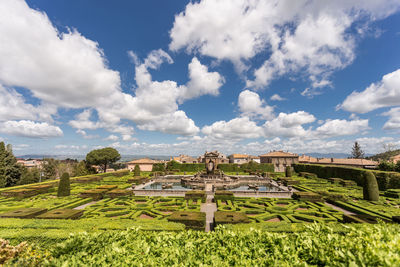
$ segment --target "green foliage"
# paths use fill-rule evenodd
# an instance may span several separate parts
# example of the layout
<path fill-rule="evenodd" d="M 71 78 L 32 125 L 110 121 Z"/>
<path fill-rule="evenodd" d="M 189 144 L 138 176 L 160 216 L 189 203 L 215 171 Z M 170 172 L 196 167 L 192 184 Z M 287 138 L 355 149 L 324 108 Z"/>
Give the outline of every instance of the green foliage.
<path fill-rule="evenodd" d="M 57 196 L 59 197 L 63 197 L 71 195 L 70 194 L 70 178 L 68 173 L 63 173 L 63 174 L 60 179 Z"/>
<path fill-rule="evenodd" d="M 338 233 L 334 231 L 334 226 L 326 225 L 312 224 L 304 227 L 304 231 L 290 234 L 282 233 L 271 233 L 267 231 L 253 230 L 240 231 L 229 230 L 224 227 L 217 228 L 215 232 L 206 233 L 197 231 L 187 231 L 178 233 L 156 232 L 144 232 L 135 228 L 124 231 L 107 232 L 95 234 L 82 234 L 74 235 L 58 245 L 51 247 L 48 265 L 57 266 L 78 265 L 76 266 L 107 265 L 111 263 L 116 266 L 175 266 L 184 264 L 190 266 L 204 265 L 209 266 L 227 266 L 240 264 L 242 266 L 384 266 L 396 266 L 400 265 L 399 225 L 391 224 L 341 226 L 348 230 L 347 234 Z"/>
<path fill-rule="evenodd" d="M 241 170 L 247 172 L 274 172 L 274 165 L 270 163 L 258 163 L 252 160 L 248 163 L 245 163 L 241 165 L 240 166 Z"/>
<path fill-rule="evenodd" d="M 394 162 L 383 161 L 381 162 L 380 162 L 378 166 L 379 170 L 384 171 L 395 171 L 396 169 L 396 164 L 392 163 Z"/>
<path fill-rule="evenodd" d="M 205 165 L 201 163 L 202 164 L 190 163 L 183 163 L 183 164 L 173 160 L 171 161 L 169 161 L 166 166 L 166 170 L 172 171 L 174 170 L 178 170 L 181 172 L 196 172 L 201 171 L 205 169 Z"/>
<path fill-rule="evenodd" d="M 322 196 L 318 194 L 311 192 L 294 192 L 292 196 L 293 199 L 304 201 L 319 202 L 323 202 Z"/>
<path fill-rule="evenodd" d="M 93 173 L 93 172 L 88 165 L 87 167 L 86 161 L 82 160 L 77 164 L 74 165 L 73 173 L 72 176 L 74 177 L 88 175 Z"/>
<path fill-rule="evenodd" d="M 54 209 L 56 210 L 49 211 L 40 215 L 36 216 L 36 218 L 41 219 L 76 219 L 83 215 L 84 210 L 65 209 Z"/>
<path fill-rule="evenodd" d="M 285 176 L 287 177 L 291 177 L 292 175 L 292 170 L 291 166 L 286 166 L 285 172 Z"/>
<path fill-rule="evenodd" d="M 367 171 L 365 175 L 365 179 L 363 189 L 363 198 L 366 200 L 374 201 L 378 201 L 379 199 L 379 190 L 377 181 L 373 173 L 369 171 Z"/>
<path fill-rule="evenodd" d="M 21 174 L 21 178 L 18 182 L 19 185 L 30 184 L 39 182 L 40 178 L 40 170 L 37 168 L 36 167 L 28 169 L 28 168 L 22 166 L 21 168 L 22 172 Z"/>
<path fill-rule="evenodd" d="M 184 223 L 187 228 L 194 229 L 203 230 L 205 226 L 205 224 L 206 216 L 204 212 L 197 212 L 181 211 L 177 211 L 170 214 L 172 215 L 168 217 L 168 221 L 179 223 Z"/>
<path fill-rule="evenodd" d="M 0 187 L 6 187 L 13 186 L 17 184 L 21 178 L 22 167 L 17 162 L 17 161 L 12 152 L 11 146 L 7 145 L 7 148 L 4 143 L 5 142 L 0 142 Z"/>
<path fill-rule="evenodd" d="M 117 161 L 121 158 L 121 157 L 119 153 L 116 149 L 109 147 L 105 148 L 99 149 L 93 150 L 87 154 L 86 158 L 86 162 L 91 165 L 101 165 L 105 173 L 108 165 Z"/>
<path fill-rule="evenodd" d="M 25 208 L 21 209 L 15 210 L 0 214 L 0 217 L 3 218 L 32 218 L 44 213 L 48 210 L 47 209 L 41 208 Z"/>
<path fill-rule="evenodd" d="M 185 194 L 185 199 L 201 199 L 204 203 L 206 199 L 206 195 L 205 191 L 197 190 L 190 190 L 192 191 L 187 191 Z"/>
<path fill-rule="evenodd" d="M 364 182 L 364 175 L 367 170 L 363 169 L 348 167 L 335 166 L 311 164 L 294 164 L 294 168 L 296 172 L 301 174 L 303 172 L 313 173 L 317 175 L 322 178 L 340 178 L 346 180 L 352 180 L 356 182 L 359 186 L 363 186 Z M 400 188 L 400 174 L 395 172 L 386 172 L 380 171 L 370 170 L 374 174 L 376 178 L 378 183 L 379 189 L 383 191 L 390 188 Z"/>
<path fill-rule="evenodd" d="M 240 172 L 242 171 L 240 167 L 240 165 L 232 163 L 227 163 L 229 164 L 219 164 L 218 163 L 217 168 L 220 170 L 224 172 Z"/>
<path fill-rule="evenodd" d="M 232 224 L 245 223 L 249 223 L 250 221 L 246 214 L 241 212 L 220 211 L 219 211 L 218 211 L 214 213 L 214 217 L 215 225 L 217 226 L 223 224 Z"/>
<path fill-rule="evenodd" d="M 43 177 L 45 179 L 55 179 L 57 174 L 57 169 L 58 161 L 52 158 L 46 158 L 48 159 L 44 159 L 42 167 Z"/>
<path fill-rule="evenodd" d="M 163 163 L 157 163 L 153 164 L 153 166 L 152 171 L 157 172 L 164 172 L 165 170 L 165 164 Z"/>
<path fill-rule="evenodd" d="M 215 201 L 222 200 L 220 201 L 234 200 L 234 195 L 232 191 L 222 190 L 218 190 L 215 192 L 214 199 Z"/>
<path fill-rule="evenodd" d="M 136 164 L 134 168 L 134 176 L 140 176 L 140 169 L 139 165 Z"/>

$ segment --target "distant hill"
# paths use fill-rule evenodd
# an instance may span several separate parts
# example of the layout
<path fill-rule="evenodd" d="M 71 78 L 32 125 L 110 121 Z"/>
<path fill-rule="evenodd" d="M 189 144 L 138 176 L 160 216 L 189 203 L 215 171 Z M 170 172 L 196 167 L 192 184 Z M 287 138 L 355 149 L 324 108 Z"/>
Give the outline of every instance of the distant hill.
<path fill-rule="evenodd" d="M 381 153 L 368 157 L 369 159 L 376 160 L 388 160 L 392 157 L 397 155 L 400 154 L 400 149 L 398 149 L 396 150 L 390 151 Z"/>
<path fill-rule="evenodd" d="M 15 157 L 27 159 L 31 158 L 34 159 L 52 158 L 62 160 L 67 158 L 81 160 L 85 159 L 86 155 L 43 155 L 33 154 L 30 154 L 26 155 L 18 155 Z M 121 162 L 132 161 L 130 160 L 144 158 L 146 157 L 149 158 L 156 160 L 169 160 L 171 156 L 149 155 L 126 155 L 122 154 L 121 157 Z"/>

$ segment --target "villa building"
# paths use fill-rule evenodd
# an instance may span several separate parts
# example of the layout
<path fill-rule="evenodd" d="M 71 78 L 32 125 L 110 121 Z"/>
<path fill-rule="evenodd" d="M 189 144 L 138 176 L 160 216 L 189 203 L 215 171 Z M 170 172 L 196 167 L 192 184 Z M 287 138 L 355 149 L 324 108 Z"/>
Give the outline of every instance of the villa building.
<path fill-rule="evenodd" d="M 396 164 L 399 160 L 400 162 L 400 154 L 395 156 L 394 156 L 390 158 L 390 162 L 391 161 Z"/>
<path fill-rule="evenodd" d="M 299 157 L 299 163 L 310 164 L 331 165 L 336 165 L 352 167 L 361 168 L 365 168 L 372 169 L 376 168 L 379 164 L 379 162 L 365 159 L 347 158 L 314 158 L 309 156 L 303 155 Z"/>
<path fill-rule="evenodd" d="M 43 163 L 43 161 L 38 159 L 30 159 L 26 160 L 21 158 L 17 158 L 17 163 L 18 163 L 28 168 L 32 168 L 36 167 L 37 168 L 41 168 Z"/>
<path fill-rule="evenodd" d="M 131 171 L 133 171 L 136 165 L 139 165 L 140 170 L 143 171 L 152 171 L 153 167 L 153 164 L 158 163 L 160 162 L 158 161 L 147 158 L 141 158 L 143 159 L 134 160 L 127 163 L 127 168 Z"/>
<path fill-rule="evenodd" d="M 254 162 L 260 163 L 260 158 L 256 156 L 253 156 L 245 154 L 233 154 L 228 156 L 229 162 L 229 163 L 242 164 L 247 163 L 251 161 L 256 161 Z"/>
<path fill-rule="evenodd" d="M 187 155 L 180 155 L 177 157 L 171 157 L 171 160 L 178 161 L 176 162 L 183 163 L 198 163 L 198 160 L 197 159 Z"/>
<path fill-rule="evenodd" d="M 260 158 L 260 163 L 270 163 L 274 164 L 274 171 L 277 172 L 284 172 L 286 168 L 286 166 L 292 166 L 292 164 L 300 163 L 299 162 L 299 156 L 296 154 L 287 152 L 279 151 L 271 151 L 271 152 L 259 156 Z"/>

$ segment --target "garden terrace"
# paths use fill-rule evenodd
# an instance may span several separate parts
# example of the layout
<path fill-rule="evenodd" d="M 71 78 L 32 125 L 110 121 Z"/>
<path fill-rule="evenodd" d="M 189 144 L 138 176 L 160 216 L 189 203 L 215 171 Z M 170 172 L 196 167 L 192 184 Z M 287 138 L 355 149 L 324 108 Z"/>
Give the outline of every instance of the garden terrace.
<path fill-rule="evenodd" d="M 35 216 L 35 218 L 40 219 L 76 219 L 82 216 L 83 214 L 83 210 L 65 209 L 56 209 L 44 213 L 37 216 Z"/>

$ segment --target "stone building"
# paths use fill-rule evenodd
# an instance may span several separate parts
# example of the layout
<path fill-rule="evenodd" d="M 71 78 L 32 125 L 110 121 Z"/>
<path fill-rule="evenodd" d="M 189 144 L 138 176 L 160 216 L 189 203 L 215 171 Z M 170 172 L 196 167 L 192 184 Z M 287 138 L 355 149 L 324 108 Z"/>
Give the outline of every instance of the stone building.
<path fill-rule="evenodd" d="M 226 155 L 223 154 L 217 151 L 207 152 L 207 150 L 205 154 L 210 153 L 211 153 L 215 154 L 218 159 L 218 164 L 222 164 L 229 163 L 229 160 Z M 198 163 L 205 163 L 205 160 L 204 155 L 198 157 Z"/>
<path fill-rule="evenodd" d="M 180 155 L 177 157 L 171 157 L 171 160 L 178 161 L 176 162 L 183 163 L 198 163 L 198 159 L 192 157 L 187 155 Z"/>
<path fill-rule="evenodd" d="M 260 163 L 260 158 L 256 156 L 253 156 L 245 154 L 233 154 L 228 156 L 229 162 L 229 163 L 242 164 L 247 163 L 251 161 L 256 161 L 254 162 Z"/>
<path fill-rule="evenodd" d="M 299 162 L 301 163 L 308 164 L 331 165 L 346 166 L 350 167 L 363 168 L 374 169 L 375 167 L 376 169 L 380 162 L 365 159 L 347 158 L 316 158 L 305 156 L 304 155 L 299 158 Z"/>
<path fill-rule="evenodd" d="M 153 164 L 158 163 L 160 162 L 158 161 L 147 158 L 141 158 L 143 159 L 134 160 L 127 163 L 127 166 L 130 171 L 133 171 L 136 165 L 139 165 L 140 170 L 143 171 L 152 171 L 153 167 Z"/>
<path fill-rule="evenodd" d="M 260 163 L 270 163 L 274 164 L 274 171 L 277 172 L 284 172 L 286 168 L 286 166 L 292 166 L 292 164 L 300 163 L 299 162 L 299 156 L 296 154 L 287 152 L 279 151 L 273 151 L 266 154 L 260 155 Z"/>

